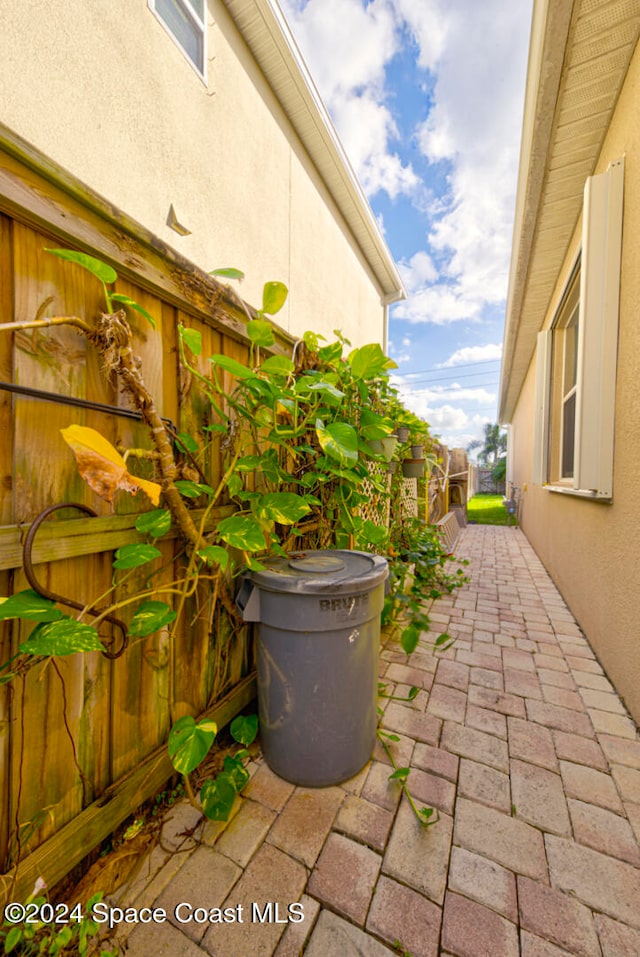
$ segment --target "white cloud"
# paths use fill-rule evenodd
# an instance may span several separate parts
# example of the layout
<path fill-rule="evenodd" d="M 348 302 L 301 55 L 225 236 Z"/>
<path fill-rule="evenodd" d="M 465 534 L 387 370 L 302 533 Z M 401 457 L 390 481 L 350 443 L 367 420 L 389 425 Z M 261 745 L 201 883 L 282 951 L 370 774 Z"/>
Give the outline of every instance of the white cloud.
<path fill-rule="evenodd" d="M 457 383 L 445 386 L 435 386 L 423 388 L 417 388 L 411 385 L 411 381 L 406 379 L 399 386 L 397 378 L 392 380 L 397 386 L 404 401 L 413 409 L 412 403 L 426 410 L 432 410 L 435 406 L 447 401 L 452 401 L 458 403 L 470 403 L 474 405 L 486 407 L 496 402 L 497 394 L 482 387 L 464 387 Z"/>
<path fill-rule="evenodd" d="M 479 321 L 483 303 L 476 297 L 470 296 L 454 286 L 439 283 L 424 285 L 408 295 L 407 300 L 395 305 L 393 311 L 393 319 L 404 319 L 412 323 L 430 322 L 435 325 L 445 325 L 455 321 Z"/>
<path fill-rule="evenodd" d="M 468 387 L 456 382 L 446 385 L 438 385 L 418 387 L 412 383 L 411 375 L 395 375 L 391 376 L 391 382 L 398 390 L 400 396 L 405 405 L 428 422 L 432 434 L 440 437 L 443 443 L 450 448 L 459 447 L 465 448 L 473 439 L 481 439 L 483 435 L 483 424 L 494 420 L 483 411 L 495 405 L 497 397 L 495 393 L 483 387 Z"/>
<path fill-rule="evenodd" d="M 502 356 L 502 344 L 488 344 L 481 346 L 464 347 L 455 351 L 447 360 L 441 363 L 437 364 L 437 368 L 445 368 L 465 364 L 471 364 L 477 362 L 487 362 L 493 360 L 500 360 Z"/>
<path fill-rule="evenodd" d="M 401 261 L 399 264 L 399 269 L 408 294 L 418 291 L 426 283 L 435 281 L 438 277 L 438 273 L 435 265 L 430 255 L 425 251 L 419 251 L 411 257 L 410 261 Z"/>
<path fill-rule="evenodd" d="M 280 0 L 313 76 L 333 118 L 353 166 L 370 198 L 383 190 L 392 198 L 407 195 L 425 222 L 424 248 L 399 264 L 409 295 L 407 300 L 393 307 L 393 318 L 438 325 L 482 319 L 485 307 L 501 305 L 506 297 L 531 0 L 385 0 Z M 415 58 L 417 84 L 424 82 L 424 113 L 416 128 L 414 143 L 400 143 L 396 118 L 404 107 L 390 98 L 385 71 L 401 47 L 407 29 L 415 42 L 415 48 L 404 42 L 403 55 Z M 417 174 L 418 164 L 409 154 L 412 145 L 421 152 L 421 165 L 437 170 L 438 193 Z"/>
<path fill-rule="evenodd" d="M 428 418 L 432 431 L 437 433 L 442 436 L 447 432 L 455 432 L 468 426 L 469 420 L 468 414 L 461 409 L 447 404 L 430 411 Z"/>
<path fill-rule="evenodd" d="M 420 149 L 432 164 L 445 160 L 450 165 L 448 207 L 432 224 L 428 239 L 430 249 L 443 257 L 441 293 L 446 301 L 430 314 L 419 297 L 403 305 L 396 315 L 414 322 L 429 321 L 440 323 L 459 319 L 466 308 L 471 319 L 480 314 L 485 304 L 498 304 L 506 298 L 522 107 L 526 41 L 530 23 L 530 1 L 478 0 L 423 0 L 419 5 L 410 0 L 396 0 L 407 20 L 420 47 L 420 62 L 436 73 L 432 110 L 416 132 Z"/>
<path fill-rule="evenodd" d="M 337 128 L 348 156 L 369 197 L 384 189 L 392 199 L 402 193 L 411 193 L 419 186 L 419 180 L 410 163 L 405 163 L 391 144 L 399 135 L 392 113 L 386 104 L 385 69 L 399 48 L 398 24 L 394 4 L 391 0 L 373 0 L 365 6 L 358 0 L 282 0 L 283 8 L 314 79 Z"/>

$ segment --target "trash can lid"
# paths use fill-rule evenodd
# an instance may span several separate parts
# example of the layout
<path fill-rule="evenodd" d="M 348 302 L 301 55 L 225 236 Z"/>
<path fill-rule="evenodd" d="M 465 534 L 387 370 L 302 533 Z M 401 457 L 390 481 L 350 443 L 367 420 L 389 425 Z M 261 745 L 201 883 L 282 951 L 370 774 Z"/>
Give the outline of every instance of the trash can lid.
<path fill-rule="evenodd" d="M 364 552 L 344 550 L 310 550 L 302 552 L 295 552 L 285 556 L 266 559 L 264 570 L 251 572 L 249 577 L 257 587 L 268 591 L 322 594 L 353 590 L 357 592 L 368 590 L 386 579 L 388 572 L 387 560 L 380 556 Z"/>

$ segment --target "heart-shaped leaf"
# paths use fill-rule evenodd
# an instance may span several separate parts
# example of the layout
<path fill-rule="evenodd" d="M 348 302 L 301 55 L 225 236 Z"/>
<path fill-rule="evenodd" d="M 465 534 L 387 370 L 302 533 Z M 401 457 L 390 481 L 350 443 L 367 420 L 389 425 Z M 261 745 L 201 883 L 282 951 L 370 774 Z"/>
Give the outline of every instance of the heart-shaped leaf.
<path fill-rule="evenodd" d="M 112 568 L 119 569 L 130 569 L 141 566 L 161 556 L 162 552 L 153 545 L 142 543 L 134 543 L 123 546 L 116 550 Z"/>
<path fill-rule="evenodd" d="M 196 724 L 195 720 L 190 715 L 185 715 L 174 723 L 169 736 L 168 745 L 168 751 L 174 767 L 179 773 L 187 775 L 197 767 L 208 753 L 217 733 L 217 727 L 214 722 L 207 719 Z"/>
<path fill-rule="evenodd" d="M 261 364 L 260 371 L 274 377 L 281 376 L 286 376 L 292 373 L 295 368 L 294 364 L 288 357 L 277 355 L 267 357 Z"/>
<path fill-rule="evenodd" d="M 64 656 L 80 652 L 99 651 L 105 651 L 94 626 L 80 622 L 68 616 L 64 616 L 58 620 L 38 625 L 33 631 L 27 640 L 20 645 L 20 651 L 25 654 L 48 656 Z"/>
<path fill-rule="evenodd" d="M 172 518 L 170 512 L 165 509 L 158 509 L 143 513 L 136 518 L 135 525 L 136 530 L 143 534 L 147 534 L 154 538 L 158 538 L 165 534 L 170 530 Z"/>
<path fill-rule="evenodd" d="M 185 345 L 189 348 L 193 355 L 197 356 L 201 355 L 202 345 L 201 335 L 200 331 L 179 325 L 178 330 L 180 338 Z"/>
<path fill-rule="evenodd" d="M 263 295 L 262 312 L 266 313 L 270 315 L 275 315 L 283 306 L 287 298 L 288 292 L 287 286 L 280 282 L 272 282 L 265 283 L 263 290 Z"/>
<path fill-rule="evenodd" d="M 229 775 L 222 772 L 214 779 L 209 779 L 205 781 L 201 789 L 200 796 L 203 812 L 209 820 L 226 821 L 230 817 L 237 791 Z"/>
<path fill-rule="evenodd" d="M 0 598 L 0 620 L 16 618 L 44 622 L 51 622 L 61 619 L 63 615 L 53 602 L 43 597 L 33 590 L 27 589 L 16 593 L 8 598 Z"/>
<path fill-rule="evenodd" d="M 67 249 L 50 249 L 48 248 L 44 250 L 62 259 L 79 265 L 91 273 L 104 283 L 111 284 L 117 280 L 117 273 L 111 266 L 96 258 L 84 253 Z"/>
<path fill-rule="evenodd" d="M 226 356 L 217 354 L 210 357 L 209 361 L 216 366 L 224 370 L 241 379 L 250 379 L 256 377 L 253 371 L 236 360 Z"/>
<path fill-rule="evenodd" d="M 358 459 L 358 440 L 356 431 L 350 424 L 342 422 L 325 425 L 319 418 L 316 422 L 316 432 L 320 445 L 325 453 L 341 465 L 354 465 Z"/>
<path fill-rule="evenodd" d="M 234 740 L 247 747 L 254 741 L 258 731 L 258 718 L 256 714 L 246 715 L 239 715 L 230 723 L 230 732 Z"/>
<path fill-rule="evenodd" d="M 142 603 L 137 610 L 132 619 L 128 629 L 130 635 L 138 637 L 144 637 L 151 634 L 173 621 L 176 617 L 176 613 L 164 602 L 150 600 Z"/>
<path fill-rule="evenodd" d="M 198 556 L 204 560 L 208 564 L 218 564 L 223 571 L 227 568 L 229 560 L 229 554 L 223 547 L 210 545 L 197 551 Z"/>
<path fill-rule="evenodd" d="M 253 517 L 246 515 L 234 515 L 220 521 L 217 529 L 221 539 L 233 547 L 249 552 L 262 551 L 265 547 L 265 540 L 262 526 Z"/>
<path fill-rule="evenodd" d="M 310 512 L 310 507 L 302 496 L 293 493 L 281 492 L 263 494 L 258 504 L 259 514 L 263 517 L 282 524 L 291 525 Z"/>
<path fill-rule="evenodd" d="M 133 476 L 128 472 L 125 461 L 118 451 L 98 432 L 88 427 L 76 425 L 61 430 L 61 434 L 74 453 L 80 475 L 95 492 L 107 501 L 111 502 L 117 489 L 135 493 L 142 490 L 156 506 L 159 502 L 161 489 L 159 484 Z"/>
<path fill-rule="evenodd" d="M 274 333 L 271 323 L 266 320 L 258 320 L 250 320 L 247 324 L 247 333 L 252 343 L 257 346 L 268 347 L 272 345 L 275 341 Z"/>

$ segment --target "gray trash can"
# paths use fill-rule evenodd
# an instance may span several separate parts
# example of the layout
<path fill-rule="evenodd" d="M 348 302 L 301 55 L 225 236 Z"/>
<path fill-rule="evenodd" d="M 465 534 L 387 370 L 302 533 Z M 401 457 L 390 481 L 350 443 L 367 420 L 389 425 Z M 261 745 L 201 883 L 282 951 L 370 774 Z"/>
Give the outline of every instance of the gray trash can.
<path fill-rule="evenodd" d="M 266 561 L 266 570 L 248 574 L 236 599 L 246 621 L 257 621 L 257 669 L 261 742 L 267 763 L 280 777 L 303 786 L 326 786 L 346 780 L 360 771 L 370 757 L 376 741 L 378 663 L 381 613 L 384 600 L 384 583 L 389 573 L 386 558 L 362 552 L 333 550 L 300 552 Z"/>

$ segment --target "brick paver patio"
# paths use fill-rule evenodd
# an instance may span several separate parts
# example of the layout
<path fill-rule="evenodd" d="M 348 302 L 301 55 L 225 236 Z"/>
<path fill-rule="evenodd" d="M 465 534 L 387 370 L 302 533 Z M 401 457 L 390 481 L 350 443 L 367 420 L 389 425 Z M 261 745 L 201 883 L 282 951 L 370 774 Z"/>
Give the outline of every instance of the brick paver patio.
<path fill-rule="evenodd" d="M 384 957 L 390 955 L 477 957 L 633 957 L 640 954 L 640 743 L 638 733 L 559 594 L 519 529 L 476 525 L 465 529 L 456 553 L 469 559 L 470 583 L 434 605 L 432 619 L 436 634 L 446 628 L 458 641 L 439 659 L 420 649 L 408 658 L 390 644 L 382 651 L 381 676 L 398 695 L 416 685 L 422 690 L 412 702 L 386 701 L 384 726 L 398 735 L 398 761 L 412 767 L 409 783 L 416 800 L 439 808 L 440 822 L 425 830 L 416 822 L 379 745 L 366 769 L 340 787 L 307 790 L 284 782 L 259 762 L 229 825 L 198 822 L 196 813 L 185 803 L 166 824 L 162 845 L 156 847 L 130 887 L 118 893 L 118 904 L 163 908 L 166 918 L 128 928 L 128 957 L 293 957 L 303 952 L 311 957 Z M 226 922 L 210 922 L 212 908 L 227 908 Z"/>

